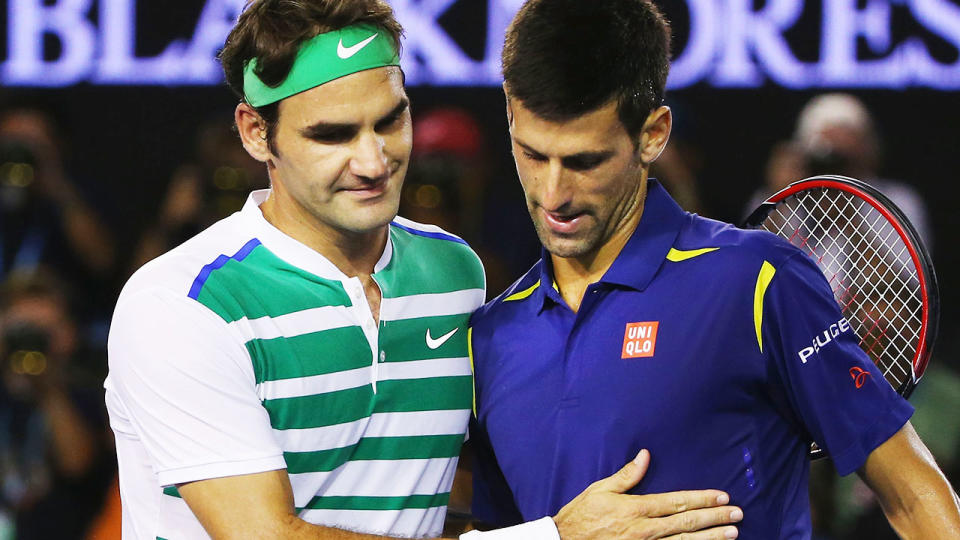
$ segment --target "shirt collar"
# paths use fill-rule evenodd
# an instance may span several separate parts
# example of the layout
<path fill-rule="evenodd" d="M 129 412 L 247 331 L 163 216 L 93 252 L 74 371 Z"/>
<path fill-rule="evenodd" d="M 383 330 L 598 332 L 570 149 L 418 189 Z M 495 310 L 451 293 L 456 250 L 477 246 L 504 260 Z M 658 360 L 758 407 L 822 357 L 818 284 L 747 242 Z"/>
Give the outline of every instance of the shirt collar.
<path fill-rule="evenodd" d="M 671 197 L 658 181 L 651 178 L 648 182 L 646 198 L 640 222 L 611 266 L 600 280 L 600 283 L 625 286 L 641 291 L 647 287 L 665 261 L 669 251 L 673 246 L 687 215 Z M 562 303 L 562 299 L 553 286 L 554 282 L 552 264 L 549 253 L 541 247 L 540 276 L 540 286 L 536 292 L 541 303 L 549 298 L 555 302 Z"/>

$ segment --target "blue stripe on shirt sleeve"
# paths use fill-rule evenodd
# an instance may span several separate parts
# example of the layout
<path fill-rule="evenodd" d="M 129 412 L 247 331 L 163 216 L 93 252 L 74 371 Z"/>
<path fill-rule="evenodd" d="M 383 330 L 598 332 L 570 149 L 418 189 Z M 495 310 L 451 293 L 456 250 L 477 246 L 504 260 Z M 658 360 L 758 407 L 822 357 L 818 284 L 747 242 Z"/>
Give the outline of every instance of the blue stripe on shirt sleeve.
<path fill-rule="evenodd" d="M 261 243 L 257 238 L 253 238 L 245 244 L 232 256 L 220 255 L 213 261 L 203 267 L 194 281 L 187 296 L 193 299 L 197 299 L 206 281 L 214 270 L 221 268 L 231 259 L 242 261 Z"/>
<path fill-rule="evenodd" d="M 439 232 L 433 232 L 417 230 L 400 224 L 394 221 L 391 225 L 415 235 L 430 238 L 446 240 L 467 245 L 465 241 L 455 236 Z"/>

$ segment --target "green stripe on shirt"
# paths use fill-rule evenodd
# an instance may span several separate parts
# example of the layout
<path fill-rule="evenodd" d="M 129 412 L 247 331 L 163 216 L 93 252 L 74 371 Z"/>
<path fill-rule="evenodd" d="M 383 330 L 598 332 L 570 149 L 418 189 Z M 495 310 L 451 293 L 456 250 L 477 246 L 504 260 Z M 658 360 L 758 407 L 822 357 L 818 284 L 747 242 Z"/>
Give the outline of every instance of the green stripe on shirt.
<path fill-rule="evenodd" d="M 376 274 L 384 298 L 393 298 L 411 295 L 444 293 L 467 289 L 483 288 L 485 282 L 482 268 L 476 255 L 466 245 L 447 240 L 419 236 L 391 226 L 390 233 L 394 247 L 393 256 L 390 262 L 384 270 Z M 453 271 L 437 272 L 437 268 L 456 269 Z M 430 279 L 422 278 L 430 275 Z"/>
<path fill-rule="evenodd" d="M 314 497 L 306 507 L 296 509 L 300 511 L 306 509 L 366 510 L 382 510 L 422 509 L 438 507 L 446 505 L 449 500 L 449 492 L 432 495 L 414 495 L 394 497 L 346 496 L 322 496 Z"/>
<path fill-rule="evenodd" d="M 375 412 L 402 412 L 469 409 L 471 405 L 472 387 L 472 375 L 460 376 L 378 381 L 378 390 L 375 400 L 371 385 L 308 396 L 264 400 L 263 405 L 268 411 L 273 428 L 281 430 L 315 428 L 355 421 L 368 416 Z"/>
<path fill-rule="evenodd" d="M 290 337 L 282 337 L 270 339 L 254 339 L 247 342 L 246 347 L 251 358 L 257 383 L 333 373 L 370 366 L 372 359 L 372 352 L 362 331 L 358 326 L 349 326 Z"/>
<path fill-rule="evenodd" d="M 464 440 L 464 434 L 448 435 L 409 436 L 405 437 L 375 437 L 363 438 L 356 444 L 345 447 L 328 450 L 309 452 L 285 452 L 284 456 L 289 474 L 316 472 L 329 472 L 350 461 L 450 458 L 458 456 Z"/>
<path fill-rule="evenodd" d="M 274 317 L 306 309 L 325 306 L 351 306 L 351 302 L 340 281 L 324 279 L 284 262 L 262 245 L 255 248 L 243 261 L 229 260 L 224 266 L 213 271 L 208 278 L 197 299 L 227 322 L 232 322 L 243 318 L 254 319 L 266 316 Z M 262 294 L 267 290 L 271 294 Z"/>

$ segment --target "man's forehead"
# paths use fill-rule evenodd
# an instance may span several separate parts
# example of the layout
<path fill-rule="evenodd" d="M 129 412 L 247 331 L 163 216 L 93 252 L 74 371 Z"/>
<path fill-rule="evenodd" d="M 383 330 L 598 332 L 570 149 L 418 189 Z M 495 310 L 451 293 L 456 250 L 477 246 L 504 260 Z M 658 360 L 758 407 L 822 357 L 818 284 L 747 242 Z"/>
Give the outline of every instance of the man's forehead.
<path fill-rule="evenodd" d="M 557 121 L 545 119 L 526 108 L 521 102 L 513 101 L 512 106 L 511 132 L 516 142 L 537 152 L 564 155 L 587 153 L 607 152 L 621 144 L 621 138 L 630 138 L 619 118 L 616 103 L 609 103 L 600 108 L 570 119 Z"/>
<path fill-rule="evenodd" d="M 387 114 L 406 98 L 402 73 L 398 67 L 381 67 L 351 74 L 286 98 L 280 102 L 280 111 L 282 116 L 294 116 L 298 123 L 326 122 L 331 123 L 350 123 L 359 122 Z"/>

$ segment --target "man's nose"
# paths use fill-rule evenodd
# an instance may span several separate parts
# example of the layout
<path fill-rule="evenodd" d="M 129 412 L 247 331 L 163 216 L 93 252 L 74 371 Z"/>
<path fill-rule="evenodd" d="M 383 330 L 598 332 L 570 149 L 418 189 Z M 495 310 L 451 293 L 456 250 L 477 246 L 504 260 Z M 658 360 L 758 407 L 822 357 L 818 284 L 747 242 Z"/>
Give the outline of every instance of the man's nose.
<path fill-rule="evenodd" d="M 540 181 L 540 190 L 541 206 L 548 211 L 556 211 L 560 209 L 570 202 L 571 195 L 570 190 L 569 176 L 559 160 L 551 160 L 545 169 L 545 174 Z"/>
<path fill-rule="evenodd" d="M 350 172 L 359 177 L 374 180 L 380 179 L 389 173 L 389 161 L 385 151 L 385 143 L 382 137 L 376 133 L 362 134 L 354 145 L 354 153 L 350 162 Z"/>

